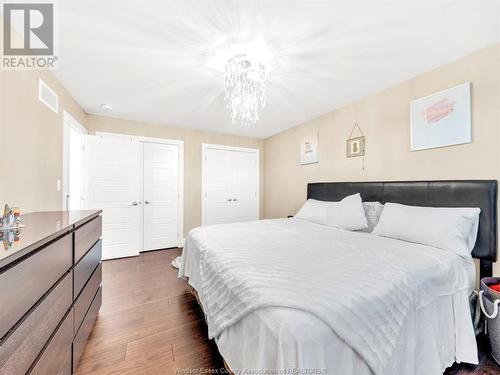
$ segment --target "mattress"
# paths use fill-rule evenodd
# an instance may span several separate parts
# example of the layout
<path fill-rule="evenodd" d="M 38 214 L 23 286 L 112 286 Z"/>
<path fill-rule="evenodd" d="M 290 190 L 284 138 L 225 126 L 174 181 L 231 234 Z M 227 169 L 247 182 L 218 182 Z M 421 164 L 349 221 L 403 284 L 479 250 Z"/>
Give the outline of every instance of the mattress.
<path fill-rule="evenodd" d="M 302 372 L 341 374 L 372 374 L 370 367 L 350 346 L 321 320 L 306 311 L 283 307 L 265 307 L 250 312 L 241 319 L 221 332 L 215 339 L 220 352 L 230 367 L 236 371 L 257 371 L 272 373 L 277 370 L 296 369 Z M 386 369 L 388 374 L 442 374 L 443 370 L 456 361 L 460 362 L 477 363 L 477 353 L 468 304 L 468 297 L 474 285 L 475 277 L 475 268 L 471 258 L 464 259 L 452 254 L 446 255 L 442 250 L 422 246 L 425 251 L 434 251 L 440 254 L 439 260 L 455 264 L 459 262 L 460 268 L 469 280 L 470 288 L 450 295 L 443 295 L 432 302 L 412 312 L 404 329 L 401 344 Z M 200 253 L 202 244 L 199 239 L 191 242 L 183 253 L 179 276 L 188 277 L 189 284 L 196 290 L 201 290 L 200 265 Z M 291 230 L 304 234 L 311 233 L 310 249 L 314 248 L 314 233 L 320 230 L 334 237 L 339 230 L 296 219 L 280 220 L 280 224 Z M 367 233 L 357 233 L 356 236 L 374 236 Z M 217 231 L 217 225 L 210 230 Z M 386 241 L 403 241 L 388 239 Z"/>

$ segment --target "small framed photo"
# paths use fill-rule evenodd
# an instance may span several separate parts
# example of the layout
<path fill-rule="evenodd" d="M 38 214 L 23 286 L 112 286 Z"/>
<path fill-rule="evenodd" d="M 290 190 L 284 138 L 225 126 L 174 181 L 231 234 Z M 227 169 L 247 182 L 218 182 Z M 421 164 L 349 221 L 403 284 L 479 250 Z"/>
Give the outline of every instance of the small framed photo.
<path fill-rule="evenodd" d="M 360 137 L 352 138 L 347 140 L 347 157 L 349 158 L 363 156 L 365 155 L 365 138 L 366 137 L 362 136 Z"/>
<path fill-rule="evenodd" d="M 304 137 L 303 138 L 300 143 L 300 164 L 302 165 L 314 163 L 319 163 L 318 137 L 318 133 L 314 132 Z"/>

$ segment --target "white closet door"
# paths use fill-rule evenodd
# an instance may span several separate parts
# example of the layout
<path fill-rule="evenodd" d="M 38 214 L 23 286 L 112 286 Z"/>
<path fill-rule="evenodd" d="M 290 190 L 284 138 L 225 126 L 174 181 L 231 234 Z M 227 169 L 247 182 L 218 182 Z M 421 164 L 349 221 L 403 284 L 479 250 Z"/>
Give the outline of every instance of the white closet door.
<path fill-rule="evenodd" d="M 259 182 L 259 171 L 258 150 L 244 150 L 222 146 L 212 145 L 204 145 L 204 152 L 205 158 L 204 162 L 203 215 L 203 225 L 209 225 L 242 221 L 257 220 L 259 216 L 259 200 L 258 196 Z"/>
<path fill-rule="evenodd" d="M 125 138 L 109 137 L 86 136 L 86 148 L 85 152 L 86 162 L 86 193 L 85 202 L 87 208 L 103 208 L 103 259 L 107 259 L 138 255 L 141 247 L 140 241 L 141 219 L 142 207 L 140 203 L 140 149 L 139 142 Z"/>
<path fill-rule="evenodd" d="M 144 238 L 144 250 L 152 250 L 173 247 L 178 247 L 179 241 L 179 146 L 175 145 L 148 143 L 144 143 Z"/>
<path fill-rule="evenodd" d="M 212 148 L 208 148 L 205 153 L 204 174 L 205 178 L 204 191 L 205 189 L 204 208 L 204 224 L 208 225 L 232 222 L 231 213 L 231 208 L 232 199 L 231 195 L 232 173 L 232 155 L 230 151 Z"/>
<path fill-rule="evenodd" d="M 231 151 L 232 157 L 232 184 L 231 193 L 232 197 L 231 206 L 231 218 L 232 222 L 258 220 L 259 216 L 259 204 L 258 200 L 259 178 L 259 170 L 257 154 L 253 152 L 235 151 Z"/>

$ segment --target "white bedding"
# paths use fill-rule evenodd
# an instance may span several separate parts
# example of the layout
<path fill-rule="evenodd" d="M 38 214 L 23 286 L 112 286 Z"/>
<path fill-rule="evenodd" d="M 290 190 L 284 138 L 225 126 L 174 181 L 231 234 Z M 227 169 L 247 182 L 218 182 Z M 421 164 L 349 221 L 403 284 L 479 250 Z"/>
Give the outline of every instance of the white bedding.
<path fill-rule="evenodd" d="M 468 306 L 468 295 L 474 279 L 473 259 L 464 259 L 450 253 L 424 246 L 362 233 L 353 233 L 294 219 L 286 219 L 232 224 L 198 228 L 188 235 L 183 253 L 179 276 L 189 276 L 189 283 L 197 290 L 205 309 L 210 309 L 215 316 L 207 314 L 209 329 L 216 336 L 219 349 L 232 369 L 326 368 L 329 373 L 360 374 L 382 373 L 387 374 L 439 374 L 454 361 L 477 363 L 477 355 Z M 308 290 L 325 300 L 326 271 L 339 267 L 339 259 L 343 266 L 336 271 L 348 272 L 344 278 L 352 290 L 369 299 L 371 307 L 379 303 L 378 308 L 391 309 L 386 316 L 403 317 L 399 326 L 392 321 L 378 323 L 376 314 L 367 314 L 373 325 L 345 314 L 340 318 L 349 324 L 359 323 L 356 329 L 344 330 L 316 310 L 308 308 L 307 302 L 315 302 L 303 291 Z M 293 288 L 303 290 L 302 304 L 286 302 L 278 296 L 260 291 L 275 299 L 280 308 L 263 303 L 254 310 L 241 305 L 239 288 L 251 285 L 253 276 L 269 290 L 266 275 L 273 274 L 272 270 L 283 270 L 284 263 L 296 268 L 298 282 Z M 214 290 L 216 296 L 232 293 L 240 303 L 234 313 L 228 316 L 211 307 Z M 371 298 L 376 287 L 371 282 L 370 274 L 384 279 L 383 274 L 390 274 L 390 279 L 394 284 L 406 285 L 401 294 L 399 287 L 378 291 L 378 298 Z M 393 297 L 404 298 L 406 292 L 410 292 L 410 308 L 381 303 L 376 300 L 388 301 Z M 370 350 L 358 345 L 355 338 L 364 337 L 367 330 L 375 331 L 379 336 L 367 344 Z M 379 349 L 385 362 L 377 362 L 369 353 Z M 329 286 L 333 297 L 339 299 L 339 284 L 337 288 Z M 208 270 L 204 281 L 200 269 Z M 216 272 L 216 268 L 226 267 L 231 265 L 222 272 Z M 345 334 L 353 331 L 354 340 Z M 311 285 L 311 280 L 318 280 L 317 284 Z M 213 324 L 219 318 L 222 324 Z M 380 334 L 387 335 L 387 341 Z"/>

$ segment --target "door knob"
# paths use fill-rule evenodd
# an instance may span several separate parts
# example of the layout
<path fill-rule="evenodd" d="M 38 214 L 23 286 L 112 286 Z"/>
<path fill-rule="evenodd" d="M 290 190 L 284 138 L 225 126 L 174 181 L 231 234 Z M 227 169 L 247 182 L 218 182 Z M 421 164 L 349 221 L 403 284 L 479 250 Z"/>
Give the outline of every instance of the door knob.
<path fill-rule="evenodd" d="M 233 200 L 231 198 L 227 200 L 230 202 Z"/>
<path fill-rule="evenodd" d="M 133 206 L 136 206 L 140 204 L 136 201 L 135 201 L 134 202 L 133 201 L 131 205 Z"/>
<path fill-rule="evenodd" d="M 144 203 L 147 205 L 153 203 L 151 202 L 146 200 Z"/>
<path fill-rule="evenodd" d="M 233 198 L 233 201 L 237 201 L 237 199 L 235 198 Z"/>

